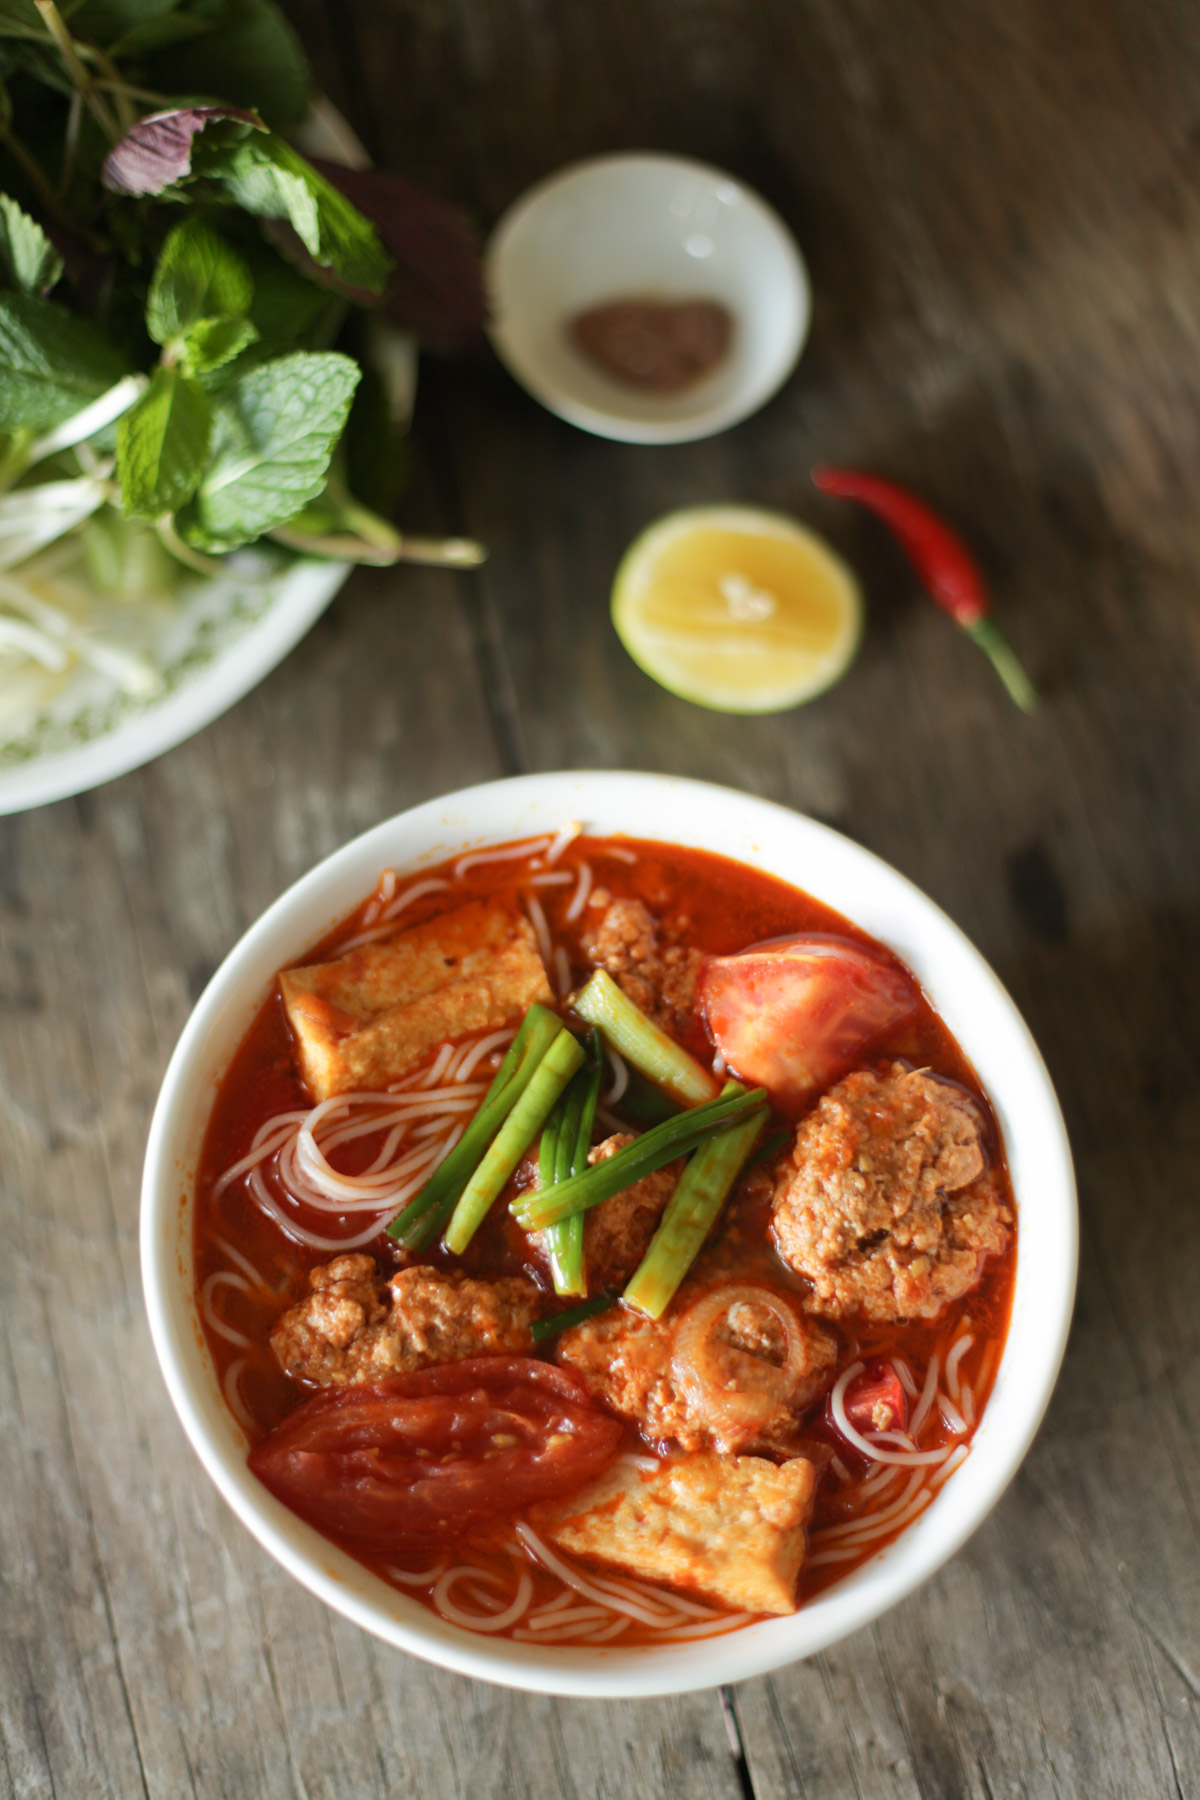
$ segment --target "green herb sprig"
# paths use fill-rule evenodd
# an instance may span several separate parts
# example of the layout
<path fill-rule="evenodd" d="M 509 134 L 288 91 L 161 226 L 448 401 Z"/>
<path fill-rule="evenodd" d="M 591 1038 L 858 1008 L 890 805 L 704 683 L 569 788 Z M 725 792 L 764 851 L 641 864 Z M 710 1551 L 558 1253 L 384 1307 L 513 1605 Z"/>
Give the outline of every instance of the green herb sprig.
<path fill-rule="evenodd" d="M 178 563 L 209 573 L 252 545 L 268 569 L 300 552 L 382 564 L 408 557 L 466 565 L 481 558 L 477 545 L 405 540 L 387 519 L 403 476 L 405 415 L 395 382 L 394 332 L 413 331 L 444 349 L 469 344 L 483 321 L 482 287 L 472 238 L 456 215 L 379 170 L 348 170 L 306 159 L 289 136 L 310 110 L 313 83 L 300 44 L 271 0 L 0 0 L 0 569 L 19 604 L 22 561 L 65 534 L 104 530 L 106 546 L 152 534 Z M 132 523 L 117 535 L 102 522 L 106 511 Z M 376 491 L 353 492 L 359 470 Z M 420 239 L 420 265 L 405 246 Z"/>

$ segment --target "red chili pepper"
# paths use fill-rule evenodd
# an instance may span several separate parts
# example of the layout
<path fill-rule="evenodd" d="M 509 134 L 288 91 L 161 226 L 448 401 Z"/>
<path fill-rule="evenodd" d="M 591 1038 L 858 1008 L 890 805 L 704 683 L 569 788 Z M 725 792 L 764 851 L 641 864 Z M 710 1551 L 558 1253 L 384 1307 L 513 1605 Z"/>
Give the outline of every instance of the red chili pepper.
<path fill-rule="evenodd" d="M 1038 696 L 1018 658 L 988 615 L 988 600 L 981 572 L 965 541 L 922 501 L 898 484 L 867 473 L 820 466 L 812 471 L 814 483 L 824 492 L 860 503 L 886 523 L 906 552 L 930 595 L 987 655 L 1013 701 L 1025 711 L 1032 710 Z"/>

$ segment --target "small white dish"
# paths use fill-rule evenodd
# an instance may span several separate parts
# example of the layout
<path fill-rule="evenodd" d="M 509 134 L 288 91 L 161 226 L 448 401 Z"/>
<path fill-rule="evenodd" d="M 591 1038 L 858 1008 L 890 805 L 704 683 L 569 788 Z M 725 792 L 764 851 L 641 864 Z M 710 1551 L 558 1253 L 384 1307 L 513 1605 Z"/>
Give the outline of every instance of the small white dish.
<path fill-rule="evenodd" d="M 511 205 L 492 233 L 484 259 L 492 312 L 491 340 L 502 361 L 534 398 L 566 420 L 600 436 L 643 444 L 669 444 L 707 437 L 734 425 L 761 407 L 780 387 L 794 368 L 809 329 L 811 299 L 807 271 L 794 239 L 778 215 L 754 192 L 728 173 L 688 159 L 651 154 L 621 154 L 579 162 L 536 185 Z M 622 298 L 717 301 L 735 318 L 731 346 L 721 362 L 693 385 L 674 393 L 644 392 L 611 379 L 571 343 L 567 321 L 584 309 Z"/>
<path fill-rule="evenodd" d="M 166 1072 L 151 1128 L 142 1189 L 141 1250 L 144 1289 L 155 1348 L 176 1410 L 207 1472 L 239 1518 L 278 1562 L 325 1603 L 387 1642 L 459 1673 L 530 1691 L 593 1697 L 646 1697 L 744 1680 L 822 1650 L 878 1617 L 931 1576 L 960 1547 L 996 1504 L 1032 1442 L 1054 1386 L 1070 1325 L 1077 1262 L 1077 1213 L 1070 1151 L 1050 1079 L 1027 1028 L 996 976 L 955 925 L 911 883 L 865 849 L 811 820 L 755 797 L 698 782 L 647 774 L 589 772 L 530 775 L 463 790 L 406 812 L 345 845 L 287 891 L 236 944 L 196 1005 Z M 555 830 L 573 818 L 601 836 L 618 833 L 707 849 L 767 871 L 817 897 L 893 948 L 912 970 L 970 1060 L 992 1101 L 1003 1135 L 1019 1217 L 1017 1268 L 1011 1321 L 997 1378 L 969 1456 L 919 1518 L 858 1570 L 790 1615 L 757 1623 L 722 1637 L 647 1649 L 540 1647 L 462 1630 L 383 1582 L 278 1502 L 246 1468 L 246 1438 L 225 1402 L 197 1312 L 193 1275 L 192 1208 L 196 1161 L 217 1085 L 282 966 L 299 958 L 372 890 L 383 867 L 409 873 L 466 849 Z"/>

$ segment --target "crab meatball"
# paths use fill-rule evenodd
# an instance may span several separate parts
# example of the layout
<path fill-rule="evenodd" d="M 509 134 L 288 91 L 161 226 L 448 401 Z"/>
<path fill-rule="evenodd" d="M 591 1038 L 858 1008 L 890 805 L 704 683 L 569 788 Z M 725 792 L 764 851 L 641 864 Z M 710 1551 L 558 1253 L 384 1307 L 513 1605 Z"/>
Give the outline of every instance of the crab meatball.
<path fill-rule="evenodd" d="M 897 1062 L 882 1073 L 860 1068 L 831 1089 L 800 1125 L 790 1161 L 783 1167 L 773 1198 L 772 1232 L 782 1259 L 812 1283 L 811 1310 L 833 1318 L 856 1312 L 878 1322 L 934 1317 L 978 1282 L 986 1258 L 1003 1249 L 1010 1215 L 987 1175 L 979 1110 L 960 1088 Z"/>

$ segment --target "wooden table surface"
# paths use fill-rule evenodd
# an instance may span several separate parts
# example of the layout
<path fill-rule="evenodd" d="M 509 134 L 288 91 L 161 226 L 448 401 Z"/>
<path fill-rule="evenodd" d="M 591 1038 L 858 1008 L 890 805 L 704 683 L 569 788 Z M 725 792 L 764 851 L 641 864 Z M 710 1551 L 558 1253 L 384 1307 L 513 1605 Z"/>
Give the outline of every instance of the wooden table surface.
<path fill-rule="evenodd" d="M 407 525 L 477 534 L 492 552 L 479 574 L 361 573 L 284 665 L 224 718 L 148 768 L 76 799 L 0 822 L 0 1199 L 2 1219 L 0 1791 L 23 1796 L 594 1797 L 1120 1797 L 1200 1794 L 1200 1103 L 1200 594 L 1200 507 L 1200 12 L 1168 0 L 1028 0 L 902 8 L 883 0 L 332 0 L 293 6 L 326 85 L 379 160 L 466 204 L 485 227 L 527 183 L 574 157 L 620 147 L 663 147 L 716 160 L 757 185 L 797 230 L 816 284 L 815 329 L 797 376 L 760 417 L 706 444 L 639 450 L 586 437 L 540 410 L 488 359 L 424 369 Z M 720 1695 L 595 1705 L 508 1694 L 407 1660 L 321 1608 L 260 1552 L 204 1478 L 170 1408 L 148 1341 L 137 1266 L 137 1190 L 148 1117 L 172 1043 L 217 961 L 283 887 L 360 830 L 427 796 L 514 771 L 596 766 L 684 772 L 764 794 L 830 822 L 886 857 L 935 897 L 991 960 L 1029 1018 L 1060 1090 L 1079 1166 L 1083 1236 L 1080 1302 L 1064 1372 L 1042 1433 L 1013 1487 L 969 1545 L 915 1597 L 823 1656 Z M 665 695 L 628 662 L 608 626 L 607 591 L 618 553 L 646 522 L 671 506 L 730 498 L 791 510 L 832 536 L 863 575 L 871 619 L 858 665 L 832 694 L 793 714 L 754 720 L 711 716 Z M 988 567 L 1005 625 L 1046 696 L 1029 719 L 1012 709 L 984 661 L 925 600 L 873 522 L 815 496 L 806 474 L 816 458 L 874 466 L 919 486 L 964 526 Z"/>

